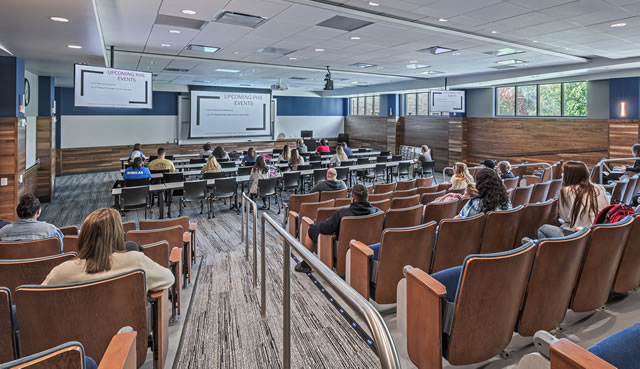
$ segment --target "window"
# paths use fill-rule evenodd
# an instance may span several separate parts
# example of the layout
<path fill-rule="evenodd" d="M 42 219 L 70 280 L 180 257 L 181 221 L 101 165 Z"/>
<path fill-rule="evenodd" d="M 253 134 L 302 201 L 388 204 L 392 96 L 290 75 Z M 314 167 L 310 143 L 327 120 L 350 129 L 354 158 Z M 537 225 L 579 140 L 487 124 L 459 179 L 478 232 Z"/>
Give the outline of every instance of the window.
<path fill-rule="evenodd" d="M 350 115 L 357 115 L 357 98 L 350 98 Z"/>
<path fill-rule="evenodd" d="M 380 115 L 380 97 L 379 95 L 373 97 L 374 101 L 373 110 L 373 115 Z"/>
<path fill-rule="evenodd" d="M 563 83 L 564 90 L 563 97 L 563 116 L 587 116 L 588 113 L 587 108 L 588 95 L 587 94 L 587 82 L 581 82 Z"/>
<path fill-rule="evenodd" d="M 429 94 L 428 92 L 426 93 L 421 93 L 417 94 L 417 115 L 429 115 Z"/>
<path fill-rule="evenodd" d="M 515 87 L 500 87 L 496 89 L 496 97 L 497 107 L 496 111 L 497 115 L 515 115 Z"/>
<path fill-rule="evenodd" d="M 537 116 L 537 85 L 531 85 L 529 86 L 519 86 L 516 88 L 517 98 L 517 116 Z"/>
<path fill-rule="evenodd" d="M 365 115 L 365 97 L 358 97 L 358 104 L 357 115 Z"/>
<path fill-rule="evenodd" d="M 349 115 L 380 115 L 380 95 L 374 96 L 367 96 L 353 97 L 349 98 L 350 107 L 349 110 Z"/>
<path fill-rule="evenodd" d="M 417 115 L 417 95 L 414 93 L 410 94 L 406 94 L 406 104 L 405 102 L 406 109 L 405 113 L 407 116 L 410 115 Z"/>
<path fill-rule="evenodd" d="M 365 105 L 365 115 L 373 115 L 373 96 L 369 96 L 365 97 L 365 99 L 366 104 Z"/>
<path fill-rule="evenodd" d="M 539 85 L 539 116 L 562 116 L 562 84 L 547 84 L 545 85 Z"/>

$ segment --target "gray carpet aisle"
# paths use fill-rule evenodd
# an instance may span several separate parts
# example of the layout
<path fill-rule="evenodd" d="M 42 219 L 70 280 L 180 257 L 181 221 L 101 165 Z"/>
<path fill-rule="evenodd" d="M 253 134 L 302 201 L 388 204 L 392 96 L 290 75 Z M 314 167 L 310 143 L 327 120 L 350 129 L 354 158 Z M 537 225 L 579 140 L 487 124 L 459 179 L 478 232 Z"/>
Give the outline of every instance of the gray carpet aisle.
<path fill-rule="evenodd" d="M 267 232 L 267 320 L 261 321 L 259 309 L 259 290 L 253 290 L 251 263 L 244 260 L 244 244 L 240 244 L 240 216 L 221 203 L 216 203 L 216 219 L 210 220 L 199 214 L 199 207 L 194 204 L 188 206 L 184 213 L 198 222 L 198 253 L 203 259 L 198 281 L 190 287 L 196 289 L 183 334 L 182 348 L 173 368 L 280 368 L 282 360 L 282 256 L 281 241 L 270 228 Z M 379 360 L 357 334 L 321 294 L 306 275 L 295 273 L 292 269 L 291 290 L 292 368 L 379 368 Z M 119 174 L 114 172 L 84 175 L 58 177 L 54 202 L 44 205 L 41 219 L 60 226 L 81 224 L 86 215 L 97 208 L 112 206 L 110 188 Z M 123 221 L 143 219 L 143 211 L 127 213 Z M 282 215 L 275 215 L 276 206 L 272 205 L 272 215 L 280 220 Z M 177 216 L 177 205 L 172 210 L 173 216 Z M 158 218 L 158 210 L 154 208 L 154 219 Z"/>

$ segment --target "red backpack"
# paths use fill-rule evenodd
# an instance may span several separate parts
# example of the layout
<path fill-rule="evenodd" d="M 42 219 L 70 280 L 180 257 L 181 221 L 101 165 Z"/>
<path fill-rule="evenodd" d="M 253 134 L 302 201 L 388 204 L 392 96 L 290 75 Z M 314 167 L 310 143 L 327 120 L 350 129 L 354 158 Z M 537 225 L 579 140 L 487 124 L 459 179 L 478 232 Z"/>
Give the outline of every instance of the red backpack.
<path fill-rule="evenodd" d="M 607 224 L 619 222 L 628 216 L 632 216 L 635 212 L 633 208 L 625 204 L 614 204 L 606 207 L 602 209 L 596 218 L 593 224 Z"/>

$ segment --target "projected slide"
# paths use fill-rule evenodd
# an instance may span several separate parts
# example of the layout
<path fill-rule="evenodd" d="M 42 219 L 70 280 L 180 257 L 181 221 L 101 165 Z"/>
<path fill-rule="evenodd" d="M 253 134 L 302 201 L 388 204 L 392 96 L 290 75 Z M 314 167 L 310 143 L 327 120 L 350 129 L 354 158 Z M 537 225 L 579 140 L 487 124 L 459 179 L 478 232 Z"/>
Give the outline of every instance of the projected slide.
<path fill-rule="evenodd" d="M 125 108 L 152 108 L 152 73 L 133 71 L 75 64 L 74 81 L 74 101 L 76 107 L 102 107 Z"/>
<path fill-rule="evenodd" d="M 271 120 L 271 93 L 258 92 L 227 92 L 191 91 L 191 118 L 190 137 L 196 138 L 217 137 L 260 136 L 272 136 Z"/>

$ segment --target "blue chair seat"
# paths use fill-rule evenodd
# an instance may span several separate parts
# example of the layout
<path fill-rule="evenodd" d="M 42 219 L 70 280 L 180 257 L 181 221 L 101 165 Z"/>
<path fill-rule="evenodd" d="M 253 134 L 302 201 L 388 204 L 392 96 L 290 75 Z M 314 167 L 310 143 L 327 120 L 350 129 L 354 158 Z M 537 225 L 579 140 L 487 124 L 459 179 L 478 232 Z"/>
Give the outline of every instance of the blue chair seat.
<path fill-rule="evenodd" d="M 611 336 L 598 343 L 589 349 L 590 352 L 611 364 L 619 369 L 637 369 L 640 362 L 640 324 L 636 324 Z"/>

